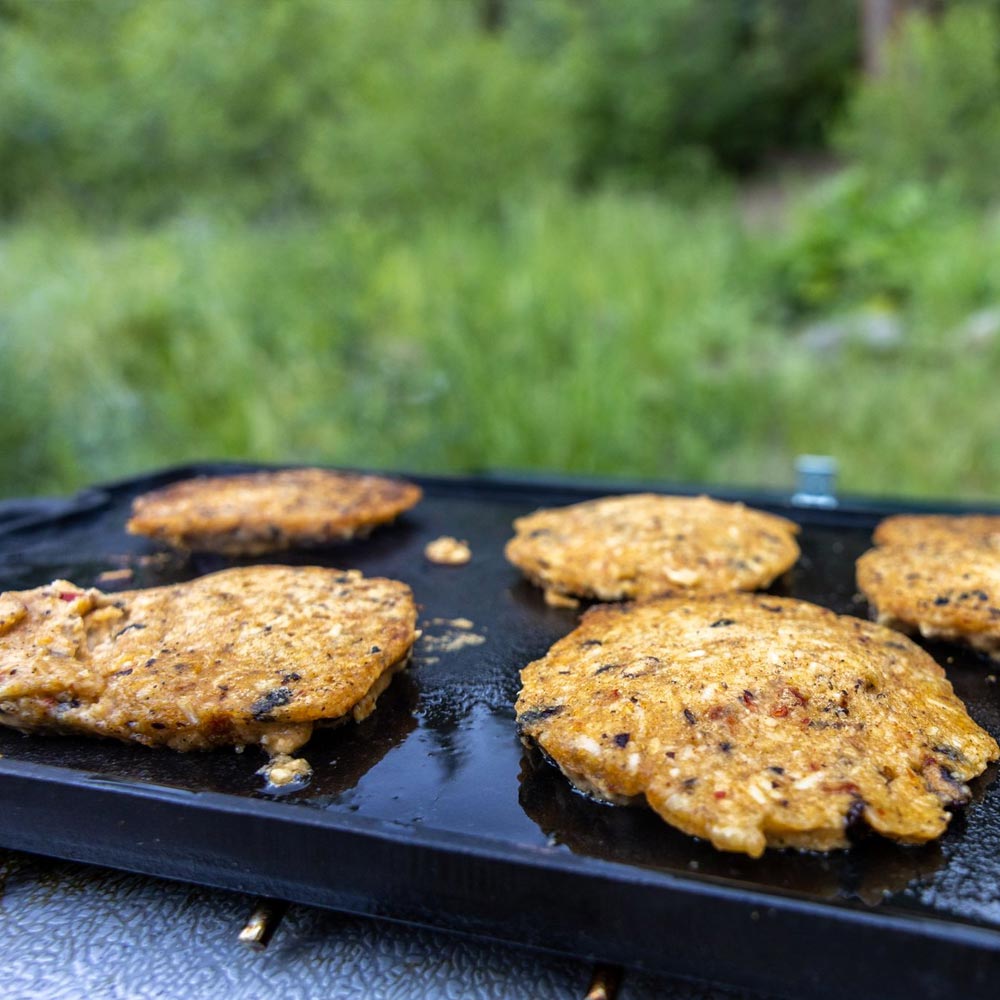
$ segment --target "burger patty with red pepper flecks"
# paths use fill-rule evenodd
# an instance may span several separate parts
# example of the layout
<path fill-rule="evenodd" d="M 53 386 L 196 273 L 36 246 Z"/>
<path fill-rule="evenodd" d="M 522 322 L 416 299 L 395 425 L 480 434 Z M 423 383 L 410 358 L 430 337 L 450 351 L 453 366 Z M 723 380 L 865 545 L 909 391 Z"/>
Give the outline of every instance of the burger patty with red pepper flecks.
<path fill-rule="evenodd" d="M 950 819 L 950 808 L 970 798 L 966 783 L 1000 755 L 996 741 L 970 718 L 938 664 L 915 644 L 892 630 L 800 601 L 759 595 L 661 598 L 626 606 L 600 606 L 585 613 L 578 628 L 523 670 L 516 718 L 523 741 L 539 747 L 578 789 L 600 799 L 618 803 L 646 802 L 668 823 L 721 849 L 759 857 L 768 846 L 826 851 L 848 845 L 852 826 L 863 823 L 884 836 L 907 843 L 920 843 L 942 835 Z"/>
<path fill-rule="evenodd" d="M 795 538 L 799 527 L 786 519 L 737 504 L 708 498 L 638 494 L 607 497 L 559 508 L 540 510 L 514 521 L 516 536 L 507 543 L 505 556 L 556 601 L 560 595 L 611 600 L 645 598 L 669 592 L 708 592 L 751 590 L 765 587 L 794 564 L 800 554 Z"/>
<path fill-rule="evenodd" d="M 857 561 L 857 584 L 869 601 L 877 621 L 906 632 L 918 632 L 926 638 L 961 642 L 1000 661 L 1000 515 L 897 515 L 883 520 L 874 533 L 875 546 Z"/>
<path fill-rule="evenodd" d="M 18 729 L 90 734 L 183 750 L 260 743 L 272 754 L 290 753 L 305 743 L 319 720 L 364 719 L 395 672 L 405 666 L 415 637 L 416 610 L 410 589 L 402 582 L 318 567 L 251 566 L 229 569 L 177 585 L 109 594 L 60 581 L 28 591 L 0 593 L 0 723 Z"/>

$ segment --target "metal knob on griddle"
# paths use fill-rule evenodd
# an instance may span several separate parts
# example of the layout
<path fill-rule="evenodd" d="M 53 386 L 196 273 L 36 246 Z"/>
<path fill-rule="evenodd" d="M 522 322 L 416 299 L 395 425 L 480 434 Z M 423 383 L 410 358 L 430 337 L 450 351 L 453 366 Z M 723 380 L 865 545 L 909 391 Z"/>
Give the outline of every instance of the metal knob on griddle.
<path fill-rule="evenodd" d="M 799 506 L 834 508 L 838 503 L 835 492 L 835 486 L 838 469 L 838 464 L 835 458 L 831 456 L 805 454 L 795 458 L 796 490 L 792 497 L 792 503 Z"/>

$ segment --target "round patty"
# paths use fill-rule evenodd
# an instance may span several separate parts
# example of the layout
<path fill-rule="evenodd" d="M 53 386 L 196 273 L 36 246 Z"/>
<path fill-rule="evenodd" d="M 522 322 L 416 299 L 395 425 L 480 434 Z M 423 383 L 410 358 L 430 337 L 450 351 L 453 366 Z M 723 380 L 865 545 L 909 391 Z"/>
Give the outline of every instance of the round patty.
<path fill-rule="evenodd" d="M 857 562 L 857 585 L 869 601 L 879 622 L 906 631 L 918 631 L 926 638 L 961 642 L 1000 660 L 1000 516 L 968 516 L 906 515 L 887 518 L 873 533 L 877 547 L 866 552 Z"/>
<path fill-rule="evenodd" d="M 385 477 L 316 469 L 294 469 L 229 476 L 203 477 L 181 481 L 136 498 L 127 528 L 130 533 L 146 535 L 181 549 L 218 552 L 229 555 L 253 555 L 300 546 L 312 546 L 366 534 L 375 526 L 392 520 L 419 502 L 423 491 L 414 484 Z"/>
<path fill-rule="evenodd" d="M 505 556 L 539 586 L 556 593 L 614 601 L 680 591 L 712 592 L 755 589 L 765 587 L 794 564 L 800 553 L 794 537 L 799 528 L 786 519 L 732 503 L 710 499 L 642 494 L 608 497 L 561 508 L 539 510 L 514 522 L 516 536 L 507 543 Z"/>
<path fill-rule="evenodd" d="M 415 638 L 416 610 L 410 590 L 404 583 L 317 567 L 253 566 L 226 570 L 178 585 L 109 594 L 61 581 L 29 591 L 0 594 L 0 723 L 16 728 L 80 732 L 187 750 L 229 744 L 261 743 L 274 752 L 290 752 L 308 740 L 314 721 L 366 716 L 393 673 L 404 665 Z"/>
<path fill-rule="evenodd" d="M 1000 755 L 996 741 L 970 719 L 940 668 L 930 656 L 897 632 L 795 600 L 736 594 L 710 597 L 668 597 L 628 606 L 591 608 L 577 629 L 524 669 L 517 711 L 521 738 L 540 747 L 576 787 L 596 797 L 619 803 L 645 800 L 664 820 L 686 833 L 706 838 L 718 849 L 759 856 L 767 846 L 825 850 L 847 846 L 849 826 L 862 822 L 889 838 L 915 844 L 941 835 L 950 819 L 949 807 L 970 797 L 965 783 Z"/>

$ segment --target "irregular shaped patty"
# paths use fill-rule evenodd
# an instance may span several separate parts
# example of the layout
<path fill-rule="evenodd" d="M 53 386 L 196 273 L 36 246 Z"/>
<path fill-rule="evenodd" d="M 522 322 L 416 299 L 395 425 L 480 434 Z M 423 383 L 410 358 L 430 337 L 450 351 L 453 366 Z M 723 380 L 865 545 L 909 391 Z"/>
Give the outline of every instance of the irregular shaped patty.
<path fill-rule="evenodd" d="M 872 539 L 879 545 L 905 545 L 910 547 L 923 544 L 950 544 L 960 547 L 971 545 L 992 547 L 1000 553 L 1000 515 L 931 515 L 903 514 L 886 517 L 875 529 Z"/>
<path fill-rule="evenodd" d="M 315 545 L 366 534 L 372 527 L 392 520 L 416 504 L 423 494 L 415 484 L 384 477 L 317 469 L 296 469 L 231 476 L 202 477 L 178 482 L 135 499 L 128 532 L 146 535 L 178 548 L 236 555 L 254 555 L 293 547 Z"/>
<path fill-rule="evenodd" d="M 415 637 L 416 610 L 409 587 L 400 582 L 316 567 L 253 566 L 226 570 L 173 586 L 110 594 L 60 581 L 33 590 L 0 594 L 0 723 L 19 729 L 79 732 L 183 750 L 204 749 L 215 745 L 261 743 L 272 753 L 289 753 L 309 740 L 315 721 L 367 716 L 394 672 L 404 666 Z"/>
<path fill-rule="evenodd" d="M 662 598 L 628 606 L 591 608 L 577 629 L 524 669 L 517 709 L 521 738 L 540 747 L 578 789 L 610 802 L 645 801 L 673 827 L 710 840 L 717 849 L 759 856 L 767 846 L 826 850 L 848 845 L 848 827 L 862 821 L 886 837 L 915 844 L 941 835 L 950 819 L 949 807 L 970 797 L 965 783 L 1000 755 L 996 741 L 970 719 L 938 664 L 919 647 L 893 631 L 799 601 L 752 595 Z"/>
<path fill-rule="evenodd" d="M 794 537 L 799 527 L 786 519 L 732 503 L 710 499 L 644 494 L 608 497 L 561 508 L 539 510 L 514 522 L 516 536 L 506 544 L 506 557 L 538 585 L 555 593 L 608 600 L 646 597 L 673 591 L 711 592 L 755 589 L 766 586 L 795 563 L 800 553 Z"/>
<path fill-rule="evenodd" d="M 974 515 L 965 516 L 901 515 L 888 518 L 877 527 L 874 537 L 877 547 L 866 552 L 857 562 L 857 581 L 879 622 L 906 632 L 918 631 L 926 638 L 961 642 L 1000 660 L 1000 516 Z"/>

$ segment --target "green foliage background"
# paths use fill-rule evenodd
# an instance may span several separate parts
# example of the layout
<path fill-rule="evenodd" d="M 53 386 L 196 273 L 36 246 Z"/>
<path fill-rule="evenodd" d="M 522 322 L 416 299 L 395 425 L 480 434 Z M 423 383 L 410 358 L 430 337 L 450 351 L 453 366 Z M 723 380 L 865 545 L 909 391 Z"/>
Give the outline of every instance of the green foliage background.
<path fill-rule="evenodd" d="M 785 0 L 507 0 L 491 22 L 491 5 L 455 0 L 294 0 L 236 5 L 216 0 L 0 0 L 0 414 L 6 494 L 62 489 L 175 461 L 229 456 L 436 471 L 531 468 L 782 486 L 799 451 L 837 454 L 848 490 L 995 497 L 1000 493 L 1000 335 L 969 336 L 969 319 L 1000 308 L 1000 34 L 996 3 L 955 3 L 936 21 L 914 16 L 901 29 L 884 79 L 858 83 L 853 5 Z M 832 141 L 845 165 L 834 178 L 796 197 L 784 223 L 747 228 L 739 210 L 739 188 L 779 150 L 810 150 Z M 821 351 L 802 330 L 876 314 L 903 332 L 886 344 L 847 333 Z"/>

